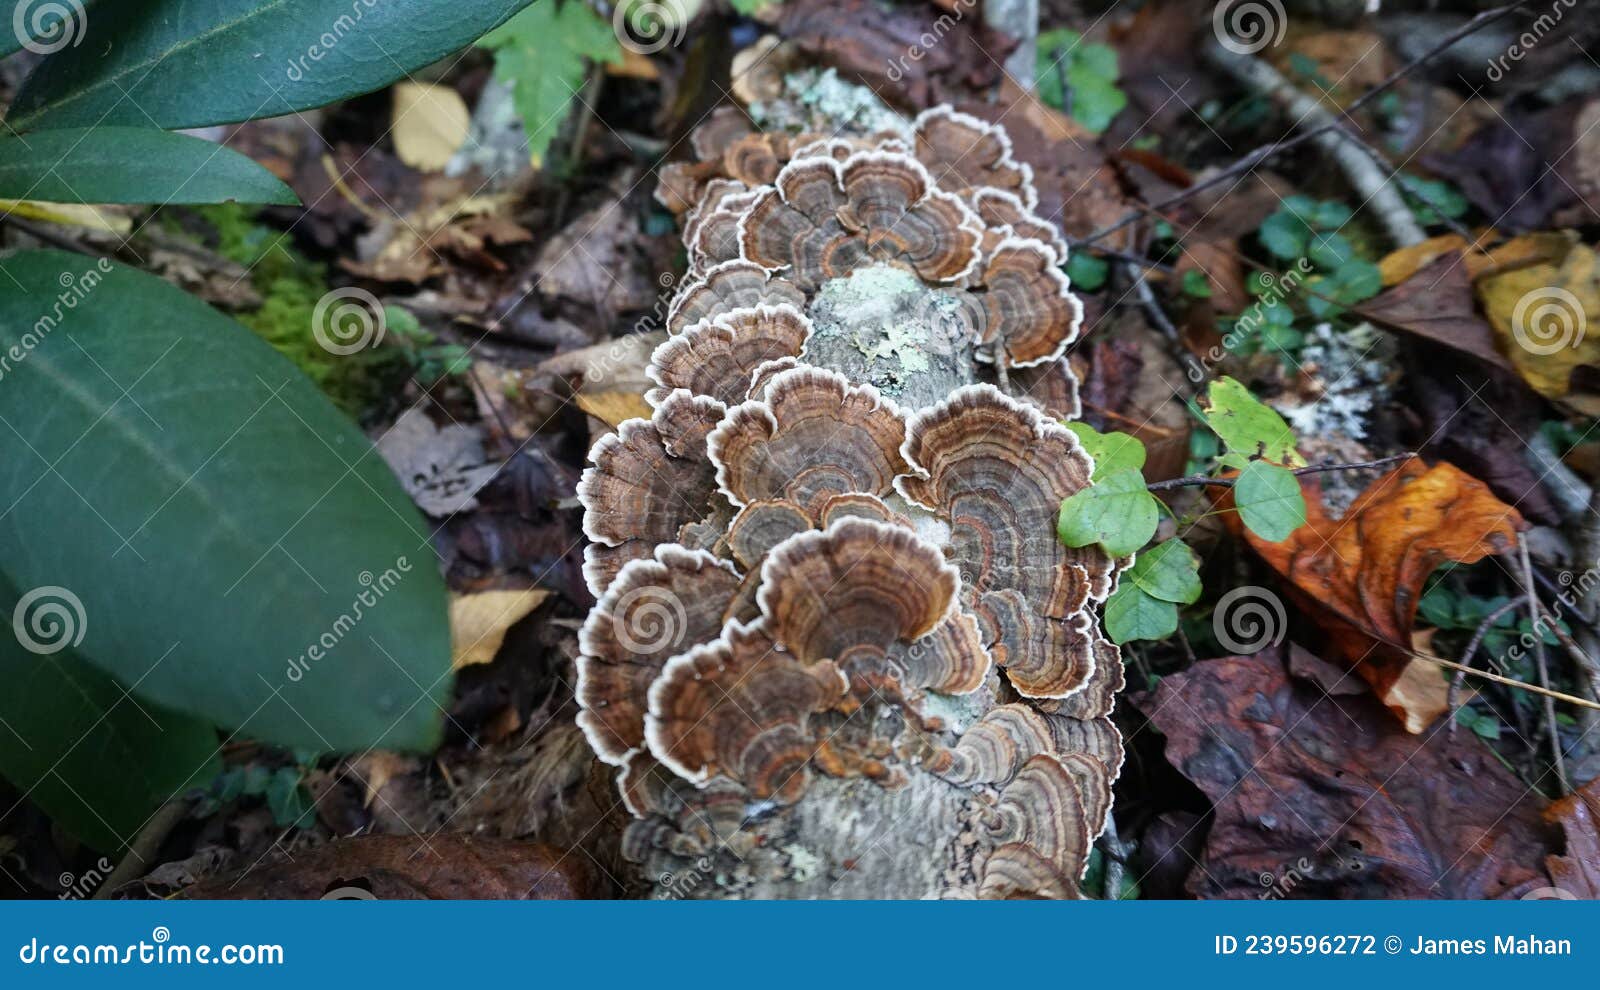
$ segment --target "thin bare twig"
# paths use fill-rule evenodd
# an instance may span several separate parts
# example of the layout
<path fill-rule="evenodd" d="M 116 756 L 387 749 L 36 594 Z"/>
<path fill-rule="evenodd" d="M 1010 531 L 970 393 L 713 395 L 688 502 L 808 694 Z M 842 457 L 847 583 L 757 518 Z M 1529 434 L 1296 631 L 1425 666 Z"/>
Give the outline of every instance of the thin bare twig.
<path fill-rule="evenodd" d="M 1535 588 L 1534 574 L 1527 546 L 1527 541 L 1519 541 L 1520 558 L 1524 574 L 1525 590 L 1530 619 L 1534 627 L 1534 649 L 1540 686 L 1549 691 L 1549 675 L 1542 631 L 1539 627 L 1540 606 Z M 1564 758 L 1553 699 L 1547 693 L 1544 699 L 1544 711 L 1551 744 L 1554 768 L 1556 772 L 1559 793 L 1564 795 L 1570 791 L 1565 771 Z"/>
<path fill-rule="evenodd" d="M 1520 606 L 1522 602 L 1513 598 L 1487 614 L 1474 632 L 1461 656 L 1460 665 L 1452 679 L 1447 699 L 1450 721 L 1448 732 L 1453 735 L 1457 727 L 1455 716 L 1460 707 L 1460 692 L 1472 661 L 1480 645 L 1493 625 L 1504 615 Z"/>
<path fill-rule="evenodd" d="M 1419 455 L 1415 452 L 1407 452 L 1389 457 L 1364 462 L 1342 463 L 1324 463 L 1295 469 L 1292 473 L 1298 476 L 1337 471 L 1348 471 L 1377 468 L 1412 459 Z M 1214 477 L 1206 475 L 1192 475 L 1148 484 L 1146 489 L 1152 492 L 1191 487 L 1233 487 L 1237 479 L 1229 477 Z"/>

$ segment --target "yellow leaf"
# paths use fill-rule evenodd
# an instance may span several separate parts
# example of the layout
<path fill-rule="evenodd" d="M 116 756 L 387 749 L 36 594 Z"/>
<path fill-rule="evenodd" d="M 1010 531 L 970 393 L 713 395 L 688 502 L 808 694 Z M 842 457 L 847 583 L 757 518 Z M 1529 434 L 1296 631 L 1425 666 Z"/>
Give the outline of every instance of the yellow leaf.
<path fill-rule="evenodd" d="M 579 392 L 575 397 L 577 405 L 586 413 L 614 427 L 630 418 L 650 418 L 652 410 L 642 396 L 630 391 L 611 390 L 595 392 Z"/>
<path fill-rule="evenodd" d="M 1573 243 L 1558 261 L 1539 261 L 1480 279 L 1475 285 L 1486 316 L 1502 342 L 1502 349 L 1532 388 L 1549 399 L 1562 400 L 1587 415 L 1600 415 L 1600 395 L 1572 391 L 1572 373 L 1581 367 L 1600 365 L 1600 264 L 1593 248 Z"/>
<path fill-rule="evenodd" d="M 470 113 L 464 101 L 453 88 L 437 84 L 406 82 L 394 86 L 393 137 L 396 153 L 405 164 L 423 171 L 441 171 L 465 141 L 470 127 Z"/>
<path fill-rule="evenodd" d="M 449 610 L 452 641 L 453 669 L 491 662 L 500 648 L 510 627 L 530 613 L 549 596 L 550 591 L 535 588 L 518 590 L 497 590 L 452 596 Z"/>
<path fill-rule="evenodd" d="M 52 223 L 126 235 L 133 230 L 132 218 L 107 207 L 82 204 L 67 204 L 30 201 L 0 200 L 0 213 Z"/>

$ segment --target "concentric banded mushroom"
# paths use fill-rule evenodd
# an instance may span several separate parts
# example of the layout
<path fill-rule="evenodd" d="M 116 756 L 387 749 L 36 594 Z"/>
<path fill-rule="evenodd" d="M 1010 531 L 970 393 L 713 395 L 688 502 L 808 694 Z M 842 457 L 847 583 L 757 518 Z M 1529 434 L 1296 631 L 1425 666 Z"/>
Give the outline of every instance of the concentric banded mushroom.
<path fill-rule="evenodd" d="M 632 816 L 623 849 L 659 876 L 691 856 L 720 864 L 704 895 L 1077 897 L 1091 842 L 1107 822 L 1123 747 L 1108 714 L 1123 682 L 1120 653 L 1100 632 L 1095 612 L 1128 562 L 1062 546 L 1053 536 L 1061 500 L 1087 486 L 1094 464 L 1059 420 L 1080 414 L 1076 381 L 1066 357 L 1082 318 L 1063 272 L 1067 246 L 1051 223 L 1037 215 L 1029 167 L 1015 160 L 1003 128 L 935 107 L 890 139 L 756 133 L 737 111 L 719 112 L 691 138 L 699 161 L 670 168 L 657 195 L 684 218 L 692 271 L 668 311 L 669 338 L 651 356 L 653 418 L 629 422 L 597 445 L 580 489 L 590 539 L 585 572 L 601 599 L 582 631 L 579 694 L 583 730 L 603 760 L 623 767 L 618 784 Z M 647 595 L 669 595 L 684 605 L 672 638 L 629 645 L 621 634 Z M 859 863 L 862 837 L 884 834 L 884 859 Z"/>

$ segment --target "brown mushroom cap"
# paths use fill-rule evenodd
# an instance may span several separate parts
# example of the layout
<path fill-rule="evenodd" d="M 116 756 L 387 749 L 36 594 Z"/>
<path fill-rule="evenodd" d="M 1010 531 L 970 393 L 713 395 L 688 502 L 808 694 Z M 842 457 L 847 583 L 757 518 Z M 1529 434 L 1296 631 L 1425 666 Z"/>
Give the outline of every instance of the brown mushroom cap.
<path fill-rule="evenodd" d="M 1054 361 L 1013 369 L 1007 376 L 1008 394 L 1039 406 L 1051 419 L 1068 421 L 1080 419 L 1082 415 L 1079 382 L 1067 356 L 1063 356 Z"/>
<path fill-rule="evenodd" d="M 1008 238 L 1030 239 L 1047 245 L 1053 251 L 1055 264 L 1064 266 L 1068 257 L 1067 245 L 1056 226 L 1031 211 L 1017 194 L 1011 190 L 988 187 L 978 187 L 969 191 L 968 201 L 985 226 L 984 253 L 987 257 L 999 243 Z"/>
<path fill-rule="evenodd" d="M 646 395 L 653 403 L 674 389 L 683 388 L 700 395 L 707 395 L 731 407 L 747 399 L 754 371 L 766 362 L 784 357 L 798 357 L 812 332 L 811 321 L 791 305 L 782 304 L 775 306 L 761 305 L 725 312 L 709 320 L 704 320 L 667 339 L 654 352 L 645 373 L 660 387 Z"/>
<path fill-rule="evenodd" d="M 830 659 L 852 675 L 880 684 L 892 679 L 908 692 L 926 689 L 947 693 L 967 693 L 979 687 L 990 663 L 971 618 L 955 608 L 960 576 L 937 549 L 904 527 L 860 518 L 843 518 L 825 529 L 797 534 L 770 552 L 762 566 L 758 605 L 771 634 L 804 661 Z"/>
<path fill-rule="evenodd" d="M 688 251 L 690 273 L 699 275 L 722 263 L 737 259 L 740 253 L 739 226 L 743 214 L 759 195 L 758 191 L 750 190 L 724 196 L 708 209 L 697 214 L 690 225 L 686 225 L 684 238 Z"/>
<path fill-rule="evenodd" d="M 925 169 L 910 156 L 875 151 L 855 153 L 841 162 L 831 157 L 797 158 L 782 169 L 774 186 L 764 191 L 740 220 L 742 256 L 772 270 L 784 270 L 800 286 L 812 291 L 830 278 L 840 277 L 873 260 L 901 265 L 930 282 L 953 282 L 970 274 L 976 265 L 983 224 L 959 198 L 938 190 Z"/>
<path fill-rule="evenodd" d="M 713 267 L 700 277 L 685 283 L 669 308 L 666 326 L 671 334 L 680 332 L 689 325 L 712 318 L 724 312 L 761 305 L 787 304 L 802 309 L 806 304 L 806 297 L 796 286 L 784 279 L 774 277 L 759 265 L 743 260 L 733 260 Z"/>
<path fill-rule="evenodd" d="M 1041 884 L 1038 890 L 1016 889 L 1017 893 L 1039 896 L 1065 896 L 1058 883 L 1064 877 L 1074 888 L 1087 865 L 1093 835 L 1100 830 L 1089 824 L 1076 773 L 1053 754 L 1039 754 L 1028 759 L 1010 782 L 1002 789 L 997 809 L 1000 824 L 997 833 L 999 851 L 1015 844 L 1025 847 L 1037 856 L 1028 873 L 1035 873 L 1039 864 L 1049 864 L 1045 877 L 1032 876 L 1030 881 Z M 993 869 L 1000 868 L 1008 883 L 1016 883 L 1010 873 L 1015 863 L 1012 854 L 1005 854 L 998 863 L 986 864 L 979 889 L 993 896 L 995 881 L 989 877 Z"/>
<path fill-rule="evenodd" d="M 644 543 L 642 557 L 655 545 L 674 541 L 684 526 L 717 511 L 715 468 L 705 455 L 705 439 L 723 415 L 724 407 L 716 400 L 679 389 L 663 399 L 650 420 L 628 420 L 596 443 L 575 491 L 584 510 L 583 529 L 589 540 L 615 548 L 634 541 Z M 615 572 L 600 556 L 584 569 L 597 597 L 605 588 L 596 582 Z"/>
<path fill-rule="evenodd" d="M 736 140 L 722 154 L 723 171 L 729 177 L 753 187 L 771 184 L 790 157 L 791 137 L 780 133 L 765 132 L 747 135 Z"/>
<path fill-rule="evenodd" d="M 709 182 L 720 176 L 721 166 L 719 161 L 697 162 L 673 162 L 662 165 L 658 172 L 658 181 L 654 196 L 658 203 L 675 215 L 684 216 L 700 203 Z"/>
<path fill-rule="evenodd" d="M 598 756 L 607 763 L 619 764 L 643 743 L 648 689 L 670 659 L 716 637 L 722 629 L 722 614 L 742 580 L 731 565 L 703 551 L 689 551 L 670 543 L 657 547 L 652 557 L 627 563 L 591 611 L 579 633 L 578 683 L 576 693 L 581 709 L 576 719 Z"/>
<path fill-rule="evenodd" d="M 1058 268 L 1051 248 L 1042 242 L 1012 237 L 1001 241 L 985 258 L 978 281 L 979 297 L 984 308 L 985 342 L 996 342 L 1010 367 L 1024 367 L 1057 361 L 1077 336 L 1082 322 L 1082 305 L 1070 290 L 1070 279 Z"/>
<path fill-rule="evenodd" d="M 819 745 L 810 726 L 811 715 L 827 710 L 842 696 L 848 685 L 831 662 L 804 663 L 777 645 L 759 623 L 748 626 L 730 624 L 719 638 L 672 660 L 650 689 L 646 736 L 651 752 L 673 772 L 697 784 L 721 774 L 743 785 L 755 797 L 792 801 L 802 793 L 808 780 L 807 764 Z"/>
<path fill-rule="evenodd" d="M 689 143 L 694 156 L 701 161 L 720 160 L 729 147 L 741 138 L 754 132 L 754 128 L 747 114 L 737 106 L 726 104 L 715 109 L 690 132 Z"/>
<path fill-rule="evenodd" d="M 774 548 L 795 534 L 811 530 L 813 522 L 809 515 L 796 504 L 784 499 L 752 501 L 743 507 L 730 523 L 727 536 L 729 549 L 737 561 L 748 570 L 757 567 Z"/>
<path fill-rule="evenodd" d="M 1093 464 L 1071 432 L 986 384 L 960 388 L 945 402 L 912 418 L 903 452 L 911 468 L 896 484 L 905 497 L 936 512 L 951 525 L 952 556 L 971 571 L 975 611 L 986 626 L 992 648 L 1014 686 L 1026 696 L 1064 697 L 1085 688 L 1096 665 L 1087 601 L 1109 595 L 1114 563 L 1094 549 L 1070 550 L 1051 537 L 1062 499 L 1088 486 Z"/>
<path fill-rule="evenodd" d="M 896 405 L 869 386 L 852 386 L 841 374 L 803 366 L 771 378 L 761 400 L 751 400 L 733 408 L 708 438 L 709 457 L 716 466 L 718 484 L 738 507 L 755 500 L 785 498 L 799 505 L 811 518 L 817 518 L 827 497 L 848 492 L 887 493 L 906 466 L 899 450 L 905 434 L 905 418 Z"/>
<path fill-rule="evenodd" d="M 913 122 L 916 156 L 926 167 L 942 188 L 958 191 L 974 187 L 990 187 L 1009 191 L 1018 196 L 1027 210 L 1036 209 L 1037 197 L 1030 166 L 1013 158 L 1010 138 L 1001 126 L 990 124 L 946 106 L 938 106 L 922 112 Z"/>

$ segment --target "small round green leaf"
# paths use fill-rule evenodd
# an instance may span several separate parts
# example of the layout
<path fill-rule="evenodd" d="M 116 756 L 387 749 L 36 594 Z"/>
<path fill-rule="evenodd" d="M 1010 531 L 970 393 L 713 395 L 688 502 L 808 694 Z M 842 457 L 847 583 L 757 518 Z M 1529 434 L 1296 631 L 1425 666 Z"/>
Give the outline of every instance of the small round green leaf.
<path fill-rule="evenodd" d="M 1104 621 L 1107 634 L 1115 644 L 1121 645 L 1133 640 L 1161 640 L 1176 633 L 1179 611 L 1175 604 L 1152 597 L 1134 583 L 1123 582 L 1107 601 L 1104 610 Z"/>
<path fill-rule="evenodd" d="M 1234 491 L 1235 503 L 1245 526 L 1257 535 L 1271 542 L 1282 542 L 1306 521 L 1306 507 L 1299 481 L 1289 469 L 1261 461 L 1251 461 L 1235 480 Z"/>
<path fill-rule="evenodd" d="M 1092 478 L 1097 481 L 1113 471 L 1125 469 L 1142 469 L 1146 460 L 1146 451 L 1143 443 L 1129 434 L 1116 431 L 1101 433 L 1081 421 L 1072 421 L 1064 424 L 1067 429 L 1077 435 L 1085 450 L 1095 462 Z"/>
<path fill-rule="evenodd" d="M 1153 535 L 1159 521 L 1157 501 L 1147 490 L 1142 475 L 1135 469 L 1125 468 L 1111 472 L 1088 488 L 1063 500 L 1058 523 L 1058 535 L 1067 546 L 1080 547 L 1098 543 L 1112 556 L 1122 557 L 1135 552 L 1146 544 Z"/>
<path fill-rule="evenodd" d="M 1203 591 L 1198 572 L 1199 560 L 1193 551 L 1180 539 L 1174 538 L 1163 542 L 1141 553 L 1133 566 L 1123 578 L 1124 582 L 1131 581 L 1149 595 L 1160 600 L 1182 604 L 1193 604 Z"/>
<path fill-rule="evenodd" d="M 1298 453 L 1293 433 L 1280 415 L 1252 395 L 1246 387 L 1233 378 L 1225 376 L 1212 382 L 1207 392 L 1207 407 L 1204 411 L 1205 420 L 1229 450 L 1249 456 L 1258 456 L 1275 463 L 1303 466 L 1306 462 Z"/>

